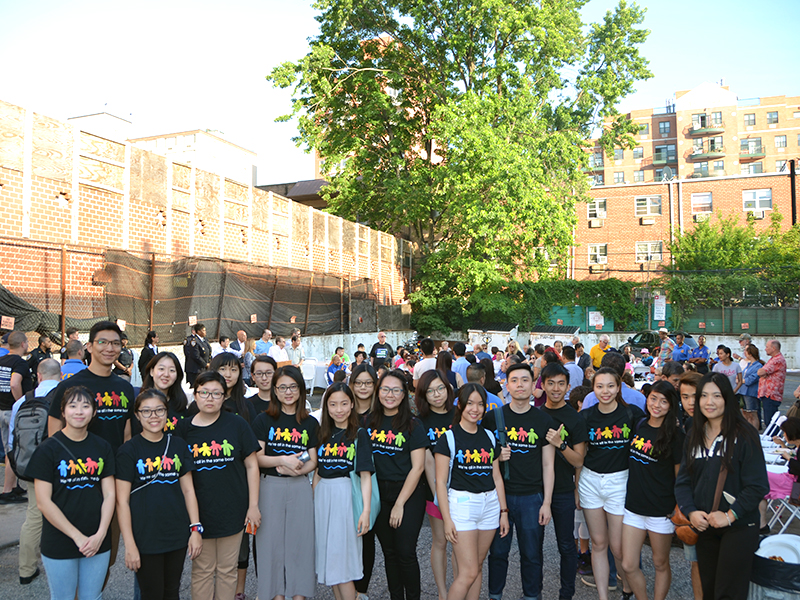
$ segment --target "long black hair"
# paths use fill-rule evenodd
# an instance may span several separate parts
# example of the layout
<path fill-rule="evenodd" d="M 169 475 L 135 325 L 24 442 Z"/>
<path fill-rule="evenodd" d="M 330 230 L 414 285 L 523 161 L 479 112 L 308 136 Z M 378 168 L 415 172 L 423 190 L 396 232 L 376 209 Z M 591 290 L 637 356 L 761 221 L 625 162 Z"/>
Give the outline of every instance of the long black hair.
<path fill-rule="evenodd" d="M 445 412 L 449 412 L 453 407 L 455 394 L 445 374 L 437 369 L 433 369 L 425 372 L 419 378 L 417 383 L 414 397 L 418 415 L 422 418 L 427 418 L 431 411 L 427 396 L 427 392 L 433 383 L 438 380 L 444 385 L 445 403 L 443 406 Z"/>
<path fill-rule="evenodd" d="M 686 449 L 686 460 L 687 468 L 692 468 L 696 453 L 705 450 L 705 431 L 708 420 L 703 412 L 701 402 L 702 391 L 707 384 L 712 383 L 718 387 L 723 397 L 725 405 L 721 426 L 721 434 L 723 438 L 723 450 L 722 463 L 729 471 L 731 467 L 731 459 L 737 437 L 748 439 L 758 444 L 758 433 L 753 426 L 748 423 L 741 413 L 738 401 L 727 376 L 718 372 L 710 372 L 705 374 L 699 383 L 696 391 L 695 408 L 693 425 L 688 437 Z"/>
<path fill-rule="evenodd" d="M 679 395 L 676 389 L 669 381 L 662 380 L 655 383 L 648 392 L 648 396 L 654 392 L 663 395 L 669 403 L 669 411 L 665 416 L 659 429 L 657 437 L 653 444 L 653 456 L 658 457 L 667 456 L 671 453 L 673 444 L 677 436 L 678 429 L 679 403 Z M 648 417 L 651 416 L 646 405 L 646 412 Z"/>
<path fill-rule="evenodd" d="M 212 359 L 209 368 L 212 371 L 218 372 L 223 366 L 235 366 L 239 371 L 239 375 L 235 384 L 230 388 L 226 390 L 226 394 L 233 400 L 236 407 L 236 413 L 250 423 L 250 415 L 245 398 L 245 388 L 242 373 L 242 368 L 238 358 L 232 352 L 222 352 Z"/>
<path fill-rule="evenodd" d="M 332 437 L 336 424 L 328 411 L 327 402 L 330 396 L 337 392 L 344 393 L 350 400 L 352 404 L 352 409 L 347 420 L 347 426 L 344 436 L 344 441 L 351 441 L 356 438 L 359 427 L 359 421 L 355 406 L 355 397 L 351 389 L 343 382 L 335 382 L 327 388 L 322 397 L 321 406 L 322 411 L 321 415 L 318 439 L 321 446 Z"/>
<path fill-rule="evenodd" d="M 480 384 L 474 383 L 467 383 L 459 388 L 458 401 L 455 407 L 453 426 L 460 424 L 463 412 L 467 405 L 469 397 L 474 393 L 478 393 L 481 399 L 484 411 L 482 417 L 485 416 L 488 409 L 488 403 L 486 391 Z"/>
<path fill-rule="evenodd" d="M 380 427 L 384 416 L 384 408 L 380 401 L 380 389 L 388 378 L 393 378 L 400 382 L 402 390 L 402 399 L 397 413 L 392 420 L 392 428 L 397 431 L 409 431 L 413 429 L 415 425 L 409 399 L 409 388 L 403 371 L 398 369 L 387 371 L 382 375 L 378 383 L 377 390 L 373 403 L 370 415 L 369 428 L 376 429 Z"/>
<path fill-rule="evenodd" d="M 187 409 L 188 401 L 181 384 L 184 376 L 184 373 L 179 360 L 175 354 L 171 352 L 161 351 L 154 356 L 148 363 L 145 369 L 145 374 L 141 389 L 144 390 L 151 388 L 155 388 L 154 381 L 151 372 L 163 358 L 168 358 L 172 361 L 176 371 L 176 380 L 167 391 L 168 405 L 174 412 L 181 413 Z"/>
<path fill-rule="evenodd" d="M 297 366 L 287 365 L 277 369 L 273 377 L 271 391 L 271 400 L 268 407 L 265 412 L 273 419 L 277 419 L 280 415 L 282 411 L 282 404 L 277 394 L 276 383 L 280 378 L 285 377 L 291 378 L 298 388 L 298 396 L 296 407 L 295 417 L 298 424 L 307 418 L 309 414 L 306 407 L 306 399 L 307 395 L 305 383 L 302 373 Z"/>

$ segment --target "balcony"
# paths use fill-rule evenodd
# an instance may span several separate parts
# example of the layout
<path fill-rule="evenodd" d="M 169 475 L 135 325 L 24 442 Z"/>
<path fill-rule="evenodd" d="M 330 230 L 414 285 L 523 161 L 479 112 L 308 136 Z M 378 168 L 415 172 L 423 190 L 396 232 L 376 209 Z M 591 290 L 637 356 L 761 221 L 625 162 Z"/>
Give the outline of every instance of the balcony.
<path fill-rule="evenodd" d="M 765 148 L 760 144 L 758 145 L 741 146 L 739 152 L 739 160 L 753 160 L 763 158 L 766 156 Z"/>
<path fill-rule="evenodd" d="M 693 122 L 689 130 L 689 136 L 698 136 L 723 133 L 725 130 L 724 122 L 720 121 L 715 121 L 709 118 L 697 122 Z"/>
<path fill-rule="evenodd" d="M 712 170 L 704 169 L 702 170 L 696 170 L 688 177 L 693 178 L 703 178 L 712 177 L 725 176 L 727 172 L 723 169 Z"/>
<path fill-rule="evenodd" d="M 719 145 L 709 145 L 706 147 L 700 147 L 694 148 L 690 157 L 693 161 L 695 160 L 704 161 L 710 159 L 720 158 L 725 156 L 725 151 L 723 146 Z"/>
<path fill-rule="evenodd" d="M 652 159 L 652 164 L 656 165 L 677 164 L 677 152 L 655 152 Z"/>

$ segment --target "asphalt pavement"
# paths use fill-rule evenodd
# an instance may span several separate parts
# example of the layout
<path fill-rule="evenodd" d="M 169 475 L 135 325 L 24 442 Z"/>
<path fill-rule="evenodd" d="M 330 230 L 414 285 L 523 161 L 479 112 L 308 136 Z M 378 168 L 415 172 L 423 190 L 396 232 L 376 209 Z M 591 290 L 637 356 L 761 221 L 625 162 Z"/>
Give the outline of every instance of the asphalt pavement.
<path fill-rule="evenodd" d="M 19 585 L 18 560 L 19 530 L 24 520 L 26 504 L 16 505 L 0 505 L 0 599 L 31 600 L 45 600 L 49 595 L 46 573 L 41 565 L 42 575 L 27 586 Z M 542 600 L 557 600 L 559 588 L 559 555 L 552 525 L 548 525 L 544 543 L 544 585 Z M 121 541 L 118 561 L 112 568 L 108 585 L 103 595 L 104 600 L 131 600 L 133 593 L 133 573 L 124 566 L 124 547 Z M 671 552 L 672 582 L 667 600 L 684 600 L 692 597 L 688 562 L 684 561 L 682 548 L 673 548 Z M 429 561 L 431 534 L 426 518 L 418 543 L 418 556 L 421 567 L 423 600 L 436 600 L 438 596 Z M 373 599 L 389 598 L 380 544 L 376 543 L 376 562 L 368 595 Z M 519 572 L 519 555 L 517 546 L 513 543 L 510 559 L 509 574 L 504 595 L 506 599 L 514 600 L 523 597 Z M 800 373 L 789 373 L 781 410 L 786 412 L 793 402 L 792 393 L 800 383 Z M 650 549 L 645 545 L 642 555 L 643 570 L 648 582 L 648 596 L 652 595 L 654 572 Z M 596 590 L 585 585 L 577 577 L 575 600 L 587 600 L 597 598 Z M 190 598 L 191 561 L 187 560 L 182 579 L 181 598 Z M 250 600 L 257 595 L 255 573 L 251 559 L 245 592 Z M 314 598 L 328 600 L 333 600 L 334 596 L 330 589 L 320 585 Z M 485 564 L 482 598 L 488 598 L 486 586 L 487 569 Z M 621 596 L 621 585 L 617 592 L 610 592 L 611 599 Z M 319 404 L 319 394 L 310 400 L 316 408 Z"/>

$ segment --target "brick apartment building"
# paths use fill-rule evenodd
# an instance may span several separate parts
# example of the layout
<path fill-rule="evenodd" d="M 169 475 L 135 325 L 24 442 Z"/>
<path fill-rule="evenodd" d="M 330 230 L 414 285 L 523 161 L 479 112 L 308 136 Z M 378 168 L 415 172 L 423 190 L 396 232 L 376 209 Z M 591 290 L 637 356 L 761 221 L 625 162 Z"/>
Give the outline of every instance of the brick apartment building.
<path fill-rule="evenodd" d="M 579 204 L 569 273 L 576 279 L 613 277 L 646 281 L 669 261 L 668 244 L 676 234 L 692 228 L 695 222 L 713 217 L 714 213 L 738 214 L 743 222 L 751 212 L 759 229 L 768 227 L 770 211 L 778 211 L 784 216 L 782 226 L 787 230 L 797 219 L 796 200 L 798 188 L 792 163 L 800 157 L 800 96 L 778 96 L 741 100 L 725 86 L 705 83 L 692 90 L 676 92 L 674 102 L 665 107 L 632 111 L 628 116 L 640 126 L 635 149 L 616 149 L 613 156 L 605 155 L 596 140 L 587 171 L 592 183 L 590 204 Z"/>

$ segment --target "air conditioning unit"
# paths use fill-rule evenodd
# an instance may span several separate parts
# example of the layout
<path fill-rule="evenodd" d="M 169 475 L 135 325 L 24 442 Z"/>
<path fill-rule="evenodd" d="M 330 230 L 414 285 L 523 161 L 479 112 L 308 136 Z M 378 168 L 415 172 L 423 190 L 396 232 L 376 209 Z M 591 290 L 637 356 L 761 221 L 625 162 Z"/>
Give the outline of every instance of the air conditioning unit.
<path fill-rule="evenodd" d="M 765 217 L 765 211 L 761 210 L 763 211 L 752 211 L 753 217 L 756 220 L 763 220 Z"/>
<path fill-rule="evenodd" d="M 653 218 L 644 218 L 644 217 L 640 219 L 640 225 L 646 226 L 649 225 L 654 225 L 655 223 L 655 219 Z"/>
<path fill-rule="evenodd" d="M 592 264 L 594 265 L 590 265 L 590 273 L 598 273 L 602 272 L 606 270 L 606 265 L 602 264 Z"/>
<path fill-rule="evenodd" d="M 601 228 L 603 225 L 603 220 L 601 219 L 592 219 L 590 220 L 589 221 L 589 228 Z"/>
<path fill-rule="evenodd" d="M 707 221 L 710 219 L 711 213 L 697 213 L 699 214 L 694 214 L 693 217 L 694 222 L 702 222 Z"/>

